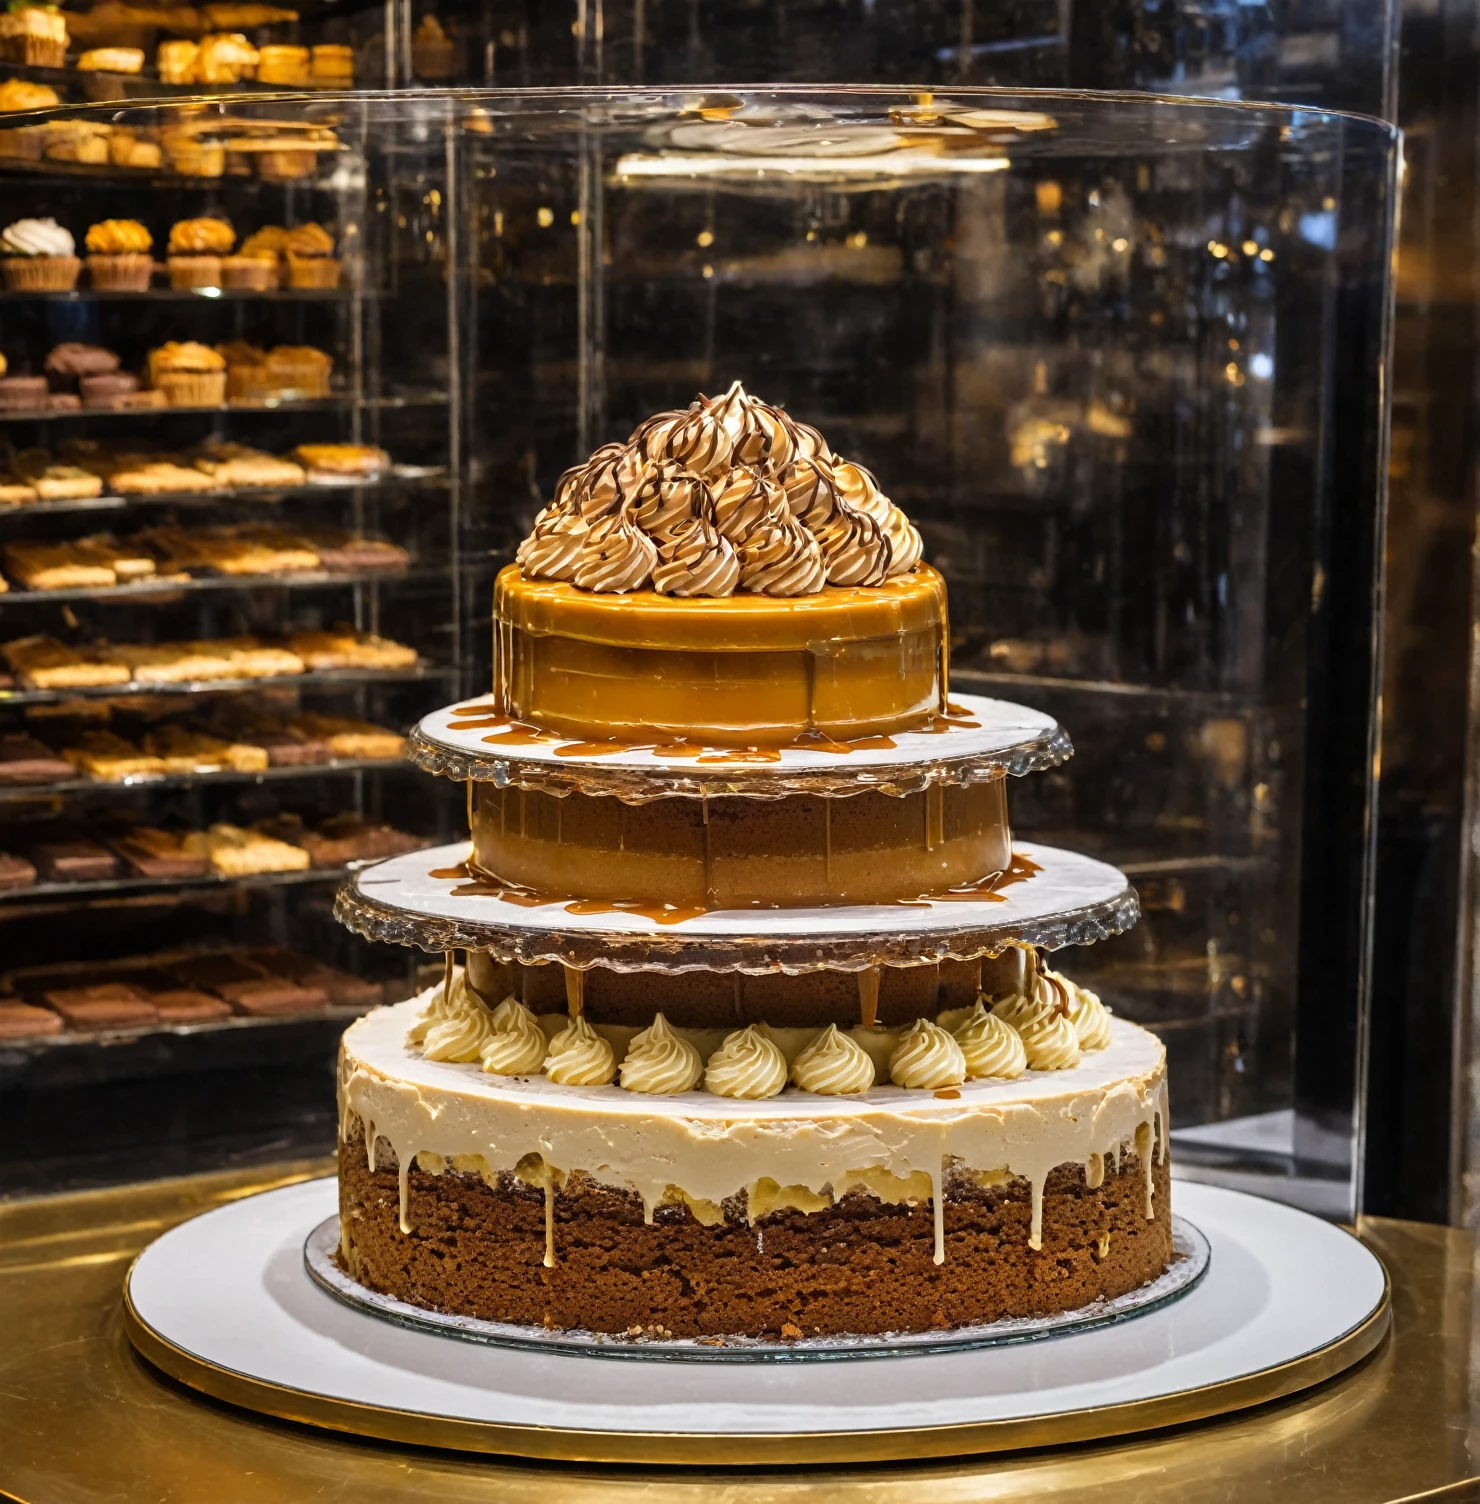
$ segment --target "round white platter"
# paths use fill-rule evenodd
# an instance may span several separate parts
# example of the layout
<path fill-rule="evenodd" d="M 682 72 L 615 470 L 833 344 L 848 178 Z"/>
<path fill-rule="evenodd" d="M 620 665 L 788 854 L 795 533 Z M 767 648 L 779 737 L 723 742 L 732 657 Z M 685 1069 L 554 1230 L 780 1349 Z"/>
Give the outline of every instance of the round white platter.
<path fill-rule="evenodd" d="M 713 910 L 664 923 L 647 912 L 616 911 L 572 900 L 532 903 L 496 897 L 468 879 L 433 875 L 457 869 L 472 853 L 469 842 L 401 855 L 360 869 L 347 878 L 336 900 L 336 917 L 367 939 L 420 946 L 436 953 L 464 947 L 529 964 L 556 961 L 579 968 L 599 963 L 621 969 L 776 971 L 857 970 L 880 964 L 903 965 L 969 959 L 994 952 L 1014 940 L 1050 949 L 1102 939 L 1131 928 L 1138 916 L 1138 897 L 1120 870 L 1075 852 L 1018 842 L 1013 851 L 1039 868 L 1027 880 L 1006 886 L 994 897 L 888 905 Z"/>
<path fill-rule="evenodd" d="M 1387 1276 L 1376 1257 L 1345 1231 L 1277 1203 L 1205 1185 L 1175 1183 L 1175 1210 L 1203 1231 L 1212 1249 L 1208 1274 L 1182 1297 L 1127 1321 L 1017 1345 L 814 1363 L 646 1364 L 637 1372 L 625 1358 L 487 1346 L 397 1325 L 345 1305 L 315 1285 L 304 1267 L 304 1238 L 336 1209 L 336 1183 L 329 1178 L 276 1189 L 219 1208 L 170 1230 L 138 1256 L 125 1285 L 126 1329 L 143 1355 L 180 1381 L 223 1400 L 289 1419 L 402 1442 L 571 1460 L 726 1464 L 847 1461 L 951 1455 L 1103 1437 L 1198 1419 L 1288 1395 L 1356 1363 L 1379 1344 L 1388 1325 Z"/>
<path fill-rule="evenodd" d="M 1068 735 L 1052 717 L 1019 704 L 977 696 L 952 696 L 953 722 L 940 732 L 898 732 L 883 740 L 893 745 L 833 744 L 850 748 L 842 754 L 810 746 L 779 748 L 776 762 L 754 762 L 735 749 L 708 749 L 701 758 L 663 755 L 654 746 L 605 751 L 600 745 L 550 737 L 507 746 L 488 740 L 509 734 L 514 722 L 497 712 L 471 717 L 458 712 L 492 705 L 485 698 L 447 707 L 427 715 L 412 733 L 409 754 L 419 769 L 446 777 L 562 793 L 612 794 L 634 800 L 743 793 L 746 797 L 781 797 L 794 792 L 843 796 L 879 787 L 900 795 L 938 783 L 962 784 L 1057 766 L 1073 754 Z"/>

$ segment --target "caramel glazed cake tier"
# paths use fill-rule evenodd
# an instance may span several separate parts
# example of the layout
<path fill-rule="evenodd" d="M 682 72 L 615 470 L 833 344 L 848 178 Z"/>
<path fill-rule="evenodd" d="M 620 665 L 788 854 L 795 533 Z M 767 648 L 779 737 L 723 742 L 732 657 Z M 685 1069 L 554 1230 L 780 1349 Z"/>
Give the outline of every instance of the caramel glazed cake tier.
<path fill-rule="evenodd" d="M 361 1285 L 427 1308 L 511 1323 L 663 1337 L 783 1336 L 930 1330 L 1068 1310 L 1131 1291 L 1162 1273 L 1171 1259 L 1165 1053 L 1155 1036 L 1106 1012 L 1095 997 L 1048 972 L 1025 995 L 985 1000 L 903 1028 L 684 1030 L 659 1017 L 645 1030 L 533 1013 L 511 998 L 490 1010 L 458 971 L 418 999 L 367 1015 L 344 1034 L 339 1064 L 341 1261 Z"/>

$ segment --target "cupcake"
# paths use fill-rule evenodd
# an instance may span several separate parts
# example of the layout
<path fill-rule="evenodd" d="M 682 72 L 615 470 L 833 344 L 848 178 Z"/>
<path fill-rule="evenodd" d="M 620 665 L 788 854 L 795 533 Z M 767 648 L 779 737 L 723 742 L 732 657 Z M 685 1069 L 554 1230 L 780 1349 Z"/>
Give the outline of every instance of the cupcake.
<path fill-rule="evenodd" d="M 149 286 L 154 264 L 151 250 L 153 242 L 150 232 L 136 220 L 106 220 L 90 226 L 85 238 L 89 276 L 93 287 L 104 290 L 145 291 Z"/>
<path fill-rule="evenodd" d="M 428 81 L 444 80 L 451 77 L 455 71 L 454 44 L 435 15 L 429 12 L 423 16 L 413 35 L 412 42 L 413 73 L 420 79 Z"/>
<path fill-rule="evenodd" d="M 288 233 L 285 246 L 288 287 L 304 289 L 331 289 L 339 286 L 340 262 L 333 256 L 334 240 L 320 225 L 311 222 L 295 228 Z"/>
<path fill-rule="evenodd" d="M 156 66 L 161 83 L 175 85 L 185 85 L 198 82 L 196 71 L 200 50 L 197 42 L 186 40 L 169 40 L 159 44 L 156 55 Z"/>
<path fill-rule="evenodd" d="M 222 287 L 229 289 L 264 291 L 278 287 L 278 258 L 271 254 L 249 255 L 243 249 L 239 254 L 222 258 Z"/>
<path fill-rule="evenodd" d="M 321 44 L 311 48 L 310 83 L 317 87 L 352 87 L 354 74 L 354 53 L 350 46 L 339 44 Z"/>
<path fill-rule="evenodd" d="M 0 233 L 0 262 L 8 289 L 19 291 L 65 291 L 75 288 L 81 267 L 72 235 L 52 218 L 17 220 Z"/>
<path fill-rule="evenodd" d="M 225 173 L 225 145 L 218 141 L 205 141 L 183 131 L 171 131 L 164 134 L 162 145 L 168 156 L 171 169 L 179 175 L 204 178 L 221 177 Z"/>
<path fill-rule="evenodd" d="M 222 257 L 231 251 L 235 241 L 235 232 L 228 221 L 213 216 L 179 221 L 171 228 L 168 244 L 168 265 L 171 287 L 178 288 L 220 287 L 222 283 Z"/>
<path fill-rule="evenodd" d="M 333 357 L 314 347 L 278 346 L 269 351 L 266 358 L 267 379 L 274 393 L 280 400 L 311 400 L 327 397 L 330 393 L 330 375 L 333 365 Z"/>
<path fill-rule="evenodd" d="M 216 347 L 216 351 L 226 363 L 226 392 L 228 402 L 249 405 L 261 404 L 273 395 L 268 376 L 265 351 L 244 341 L 237 341 Z"/>
<path fill-rule="evenodd" d="M 49 86 L 34 84 L 18 77 L 0 81 L 0 115 L 21 111 L 54 107 L 60 102 L 57 92 Z M 0 129 L 0 157 L 35 161 L 41 158 L 47 137 L 47 129 L 44 125 Z"/>
<path fill-rule="evenodd" d="M 138 378 L 130 373 L 115 371 L 82 377 L 79 383 L 82 408 L 93 409 L 122 407 L 139 393 Z"/>
<path fill-rule="evenodd" d="M 260 47 L 256 75 L 257 83 L 301 88 L 309 83 L 310 57 L 308 46 L 271 44 Z"/>
<path fill-rule="evenodd" d="M 0 377 L 0 411 L 40 411 L 46 408 L 49 393 L 45 377 L 22 375 Z"/>
<path fill-rule="evenodd" d="M 273 269 L 270 287 L 281 287 L 286 273 L 284 259 L 289 232 L 284 227 L 270 225 L 261 227 L 246 238 L 238 248 L 238 255 L 270 263 Z"/>
<path fill-rule="evenodd" d="M 13 63 L 56 68 L 63 67 L 69 39 L 65 20 L 57 5 L 36 0 L 10 0 L 9 8 L 0 17 L 0 57 Z"/>
<path fill-rule="evenodd" d="M 170 342 L 150 352 L 148 359 L 150 386 L 164 394 L 171 407 L 209 407 L 222 405 L 225 399 L 226 361 L 219 353 L 204 345 L 192 342 Z"/>

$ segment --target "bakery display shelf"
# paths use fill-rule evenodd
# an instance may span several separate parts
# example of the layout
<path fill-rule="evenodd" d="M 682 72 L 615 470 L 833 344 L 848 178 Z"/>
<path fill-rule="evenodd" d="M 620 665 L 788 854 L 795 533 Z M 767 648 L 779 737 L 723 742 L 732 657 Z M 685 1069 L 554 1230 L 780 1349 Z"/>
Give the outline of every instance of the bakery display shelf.
<path fill-rule="evenodd" d="M 306 570 L 246 575 L 208 575 L 185 577 L 160 576 L 125 584 L 50 590 L 11 589 L 0 593 L 0 611 L 8 605 L 33 605 L 46 602 L 83 601 L 125 603 L 131 600 L 153 601 L 161 596 L 203 591 L 243 591 L 296 588 L 333 588 L 369 583 L 434 581 L 447 577 L 449 567 L 421 566 L 395 568 L 346 570 Z"/>
<path fill-rule="evenodd" d="M 211 873 L 189 876 L 160 877 L 126 876 L 75 882 L 38 882 L 28 887 L 0 890 L 0 906 L 31 900 L 126 898 L 141 894 L 206 889 L 240 890 L 285 887 L 338 880 L 358 865 L 353 863 L 340 866 L 234 875 Z"/>
<path fill-rule="evenodd" d="M 598 965 L 624 972 L 647 970 L 798 974 L 820 970 L 867 971 L 883 965 L 907 966 L 991 956 L 1016 941 L 1049 950 L 1107 939 L 1133 927 L 1139 915 L 1139 897 L 1121 871 L 1078 853 L 1034 844 L 1014 842 L 1014 875 L 996 891 L 951 894 L 892 904 L 692 910 L 599 903 L 532 893 L 474 877 L 468 870 L 469 841 L 394 856 L 349 875 L 335 900 L 335 918 L 367 940 L 413 946 L 435 954 L 466 947 L 526 965 L 558 963 L 581 970 Z"/>
<path fill-rule="evenodd" d="M 33 178 L 102 183 L 177 192 L 188 188 L 216 192 L 228 187 L 233 191 L 285 190 L 291 192 L 338 193 L 343 185 L 332 175 L 316 175 L 299 178 L 263 178 L 254 174 L 234 172 L 208 176 L 168 171 L 158 166 L 138 167 L 70 162 L 44 158 L 37 160 L 5 156 L 0 162 L 6 174 Z M 320 147 L 321 155 L 334 155 Z"/>
<path fill-rule="evenodd" d="M 953 686 L 970 688 L 985 693 L 1048 695 L 1059 693 L 1091 694 L 1125 700 L 1138 700 L 1152 706 L 1176 705 L 1200 714 L 1246 714 L 1257 707 L 1251 698 L 1228 691 L 1172 685 L 1154 685 L 1099 677 L 996 672 L 985 670 L 960 662 L 954 652 L 949 672 Z"/>
<path fill-rule="evenodd" d="M 67 291 L 35 292 L 0 290 L 0 304 L 79 304 L 93 302 L 115 302 L 129 304 L 157 302 L 270 302 L 293 303 L 347 302 L 359 298 L 374 298 L 375 290 L 358 291 L 350 288 L 257 290 L 224 288 L 154 288 L 138 291 L 124 291 L 84 287 Z"/>
<path fill-rule="evenodd" d="M 80 87 L 87 93 L 89 102 L 129 104 L 160 99 L 186 99 L 228 88 L 235 94 L 269 95 L 287 92 L 284 85 L 258 83 L 255 79 L 242 79 L 228 85 L 177 84 L 161 81 L 156 67 L 147 66 L 132 74 L 78 69 L 75 64 L 58 67 L 8 62 L 0 63 L 0 79 L 12 77 L 57 88 Z M 320 9 L 320 15 L 341 14 L 354 7 L 336 7 L 331 11 Z M 168 36 L 190 39 L 191 33 L 171 31 Z M 316 86 L 305 84 L 295 87 L 291 92 Z"/>
<path fill-rule="evenodd" d="M 73 421 L 99 418 L 145 420 L 185 414 L 247 414 L 313 412 L 377 411 L 445 407 L 449 401 L 447 392 L 427 390 L 379 395 L 357 396 L 345 394 L 316 399 L 228 403 L 206 406 L 172 406 L 148 408 L 84 407 L 65 409 L 18 410 L 0 409 L 0 422 L 42 422 Z"/>
<path fill-rule="evenodd" d="M 271 767 L 255 771 L 222 770 L 134 777 L 119 780 L 73 779 L 64 781 L 0 786 L 0 805 L 33 803 L 40 800 L 114 794 L 124 791 L 141 790 L 153 791 L 221 784 L 255 784 L 329 776 L 411 770 L 411 764 L 402 758 L 381 759 L 339 759 L 323 762 Z"/>
<path fill-rule="evenodd" d="M 460 781 L 470 780 L 554 793 L 609 794 L 634 803 L 662 797 L 699 798 L 738 794 L 751 798 L 781 798 L 799 794 L 840 797 L 875 789 L 909 794 L 934 785 L 962 785 L 1010 775 L 1023 775 L 1060 765 L 1073 754 L 1068 734 L 1050 715 L 1010 702 L 959 694 L 950 703 L 951 717 L 937 730 L 892 733 L 883 746 L 825 742 L 779 748 L 775 762 L 757 763 L 749 749 L 711 748 L 699 757 L 663 755 L 671 750 L 611 743 L 610 748 L 549 736 L 536 741 L 501 743 L 501 735 L 523 736 L 508 719 L 486 709 L 487 697 L 440 709 L 423 718 L 412 734 L 410 756 L 421 770 Z"/>
<path fill-rule="evenodd" d="M 76 698 L 106 698 L 138 694 L 199 694 L 256 691 L 272 687 L 298 687 L 346 690 L 382 684 L 404 684 L 450 680 L 460 672 L 451 666 L 422 664 L 406 668 L 362 668 L 313 671 L 295 675 L 191 681 L 151 681 L 75 686 L 53 689 L 0 688 L 0 705 L 54 704 Z"/>
<path fill-rule="evenodd" d="M 0 522 L 36 516 L 123 510 L 135 507 L 166 506 L 207 507 L 238 505 L 252 508 L 276 505 L 288 501 L 352 493 L 368 496 L 414 490 L 446 489 L 449 477 L 441 467 L 406 467 L 396 467 L 374 478 L 359 479 L 351 476 L 290 486 L 236 487 L 192 492 L 163 491 L 104 495 L 95 497 L 40 501 L 0 506 Z"/>

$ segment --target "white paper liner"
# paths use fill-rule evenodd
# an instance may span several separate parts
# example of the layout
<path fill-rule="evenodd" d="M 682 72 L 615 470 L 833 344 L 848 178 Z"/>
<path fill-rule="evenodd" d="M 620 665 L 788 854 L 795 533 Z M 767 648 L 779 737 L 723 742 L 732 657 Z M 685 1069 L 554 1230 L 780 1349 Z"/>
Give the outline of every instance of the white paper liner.
<path fill-rule="evenodd" d="M 799 972 L 976 959 L 1018 941 L 1049 949 L 1096 941 L 1128 930 L 1139 916 L 1138 896 L 1120 870 L 1081 854 L 1019 841 L 1013 848 L 1041 868 L 1030 880 L 1003 889 L 999 898 L 896 905 L 716 910 L 665 925 L 637 912 L 570 913 L 565 900 L 527 907 L 484 895 L 453 896 L 465 880 L 432 877 L 433 871 L 455 868 L 472 853 L 469 842 L 401 855 L 362 869 L 347 878 L 336 900 L 335 916 L 366 939 L 411 945 L 433 952 L 467 948 L 530 964 L 557 962 L 579 968 L 600 964 L 616 970 Z"/>
<path fill-rule="evenodd" d="M 1025 774 L 1058 765 L 1073 754 L 1068 735 L 1050 715 L 1010 702 L 960 694 L 950 700 L 979 725 L 953 726 L 941 733 L 905 732 L 892 734 L 893 748 L 861 748 L 842 756 L 808 748 L 781 748 L 779 762 L 697 764 L 693 758 L 658 757 L 652 751 L 634 750 L 594 756 L 562 756 L 557 749 L 575 742 L 551 741 L 516 747 L 492 747 L 484 739 L 499 728 L 459 729 L 454 706 L 428 714 L 412 732 L 408 755 L 421 770 L 461 781 L 469 780 L 561 794 L 613 795 L 633 804 L 657 798 L 732 795 L 774 799 L 800 793 L 838 797 L 874 789 L 906 795 L 936 784 L 967 784 L 1003 776 Z M 487 704 L 486 696 L 465 705 Z"/>

